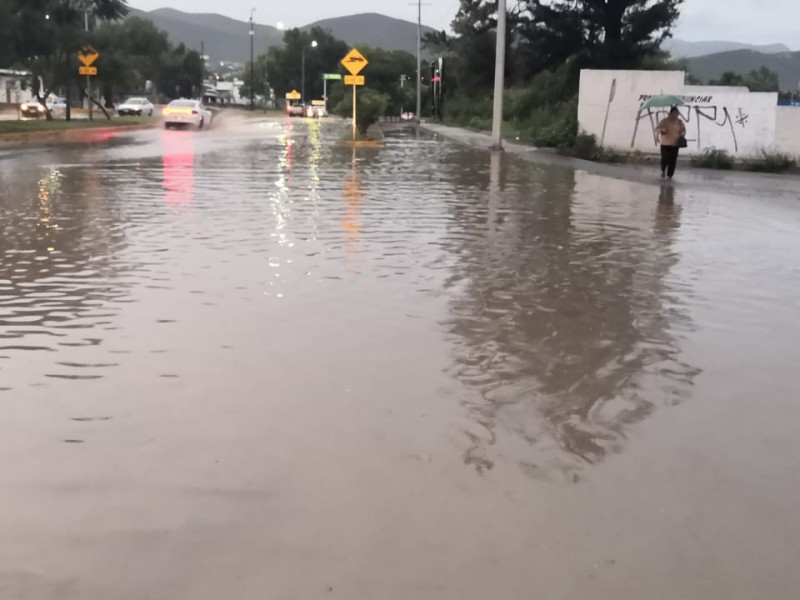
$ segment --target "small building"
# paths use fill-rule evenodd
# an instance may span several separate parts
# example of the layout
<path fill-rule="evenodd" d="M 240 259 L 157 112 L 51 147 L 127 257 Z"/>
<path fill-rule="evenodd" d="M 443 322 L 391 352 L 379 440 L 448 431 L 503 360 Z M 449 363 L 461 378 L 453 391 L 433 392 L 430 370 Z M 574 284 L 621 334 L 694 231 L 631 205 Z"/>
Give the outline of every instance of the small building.
<path fill-rule="evenodd" d="M 29 101 L 32 97 L 32 93 L 30 87 L 30 73 L 26 71 L 22 71 L 7 69 L 0 69 L 0 105 L 17 105 Z"/>

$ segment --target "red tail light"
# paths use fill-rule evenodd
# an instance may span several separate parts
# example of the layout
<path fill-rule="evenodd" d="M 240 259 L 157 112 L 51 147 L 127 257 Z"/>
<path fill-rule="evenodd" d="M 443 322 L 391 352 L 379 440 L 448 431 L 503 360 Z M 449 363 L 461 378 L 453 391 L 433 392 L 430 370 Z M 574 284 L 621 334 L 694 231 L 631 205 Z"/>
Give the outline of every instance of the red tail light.
<path fill-rule="evenodd" d="M 196 110 L 192 110 L 192 114 L 194 115 L 198 114 L 198 111 Z"/>

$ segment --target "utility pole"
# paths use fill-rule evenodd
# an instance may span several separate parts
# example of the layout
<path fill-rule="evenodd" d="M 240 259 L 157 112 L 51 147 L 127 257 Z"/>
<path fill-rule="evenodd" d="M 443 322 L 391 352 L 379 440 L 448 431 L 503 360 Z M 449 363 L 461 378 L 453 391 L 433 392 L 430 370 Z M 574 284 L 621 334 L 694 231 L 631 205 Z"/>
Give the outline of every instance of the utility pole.
<path fill-rule="evenodd" d="M 507 18 L 506 7 L 506 0 L 498 0 L 498 4 L 496 42 L 496 56 L 493 112 L 492 137 L 492 150 L 502 150 L 503 95 L 504 87 L 505 54 L 506 42 L 506 22 Z"/>
<path fill-rule="evenodd" d="M 255 8 L 251 8 L 249 37 L 250 35 L 250 110 L 254 111 L 254 25 L 253 14 L 256 10 Z"/>
<path fill-rule="evenodd" d="M 92 93 L 91 86 L 91 76 L 87 75 L 86 78 L 86 84 L 87 88 L 86 90 L 89 120 L 93 121 L 92 101 L 91 97 Z M 84 2 L 85 31 L 85 32 L 89 33 L 89 20 L 88 3 Z M 66 100 L 69 102 L 69 99 Z"/>
<path fill-rule="evenodd" d="M 206 69 L 206 65 L 205 50 L 204 41 L 201 41 L 201 56 L 203 64 L 200 82 L 200 87 L 199 91 L 201 102 L 204 95 L 204 89 Z"/>
<path fill-rule="evenodd" d="M 411 5 L 416 5 L 418 9 L 418 18 L 417 22 L 418 26 L 417 33 L 417 61 L 416 76 L 417 80 L 416 95 L 416 113 L 415 117 L 418 124 L 421 122 L 421 109 L 422 105 L 421 94 L 421 80 L 422 76 L 421 65 L 421 42 L 422 34 L 421 11 L 423 4 L 422 0 L 415 0 L 417 1 Z"/>

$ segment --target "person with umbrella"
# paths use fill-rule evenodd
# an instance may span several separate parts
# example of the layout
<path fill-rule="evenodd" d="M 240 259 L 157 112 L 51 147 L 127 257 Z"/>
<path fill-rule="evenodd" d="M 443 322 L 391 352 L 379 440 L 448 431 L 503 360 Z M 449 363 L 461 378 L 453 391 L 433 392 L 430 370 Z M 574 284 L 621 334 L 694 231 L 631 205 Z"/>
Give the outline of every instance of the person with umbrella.
<path fill-rule="evenodd" d="M 663 106 L 669 101 L 670 110 L 668 116 L 659 122 L 655 130 L 659 137 L 661 156 L 661 178 L 673 179 L 676 167 L 680 147 L 686 147 L 686 129 L 676 105 L 685 103 L 677 96 L 661 96 L 650 99 L 648 108 L 655 105 Z"/>

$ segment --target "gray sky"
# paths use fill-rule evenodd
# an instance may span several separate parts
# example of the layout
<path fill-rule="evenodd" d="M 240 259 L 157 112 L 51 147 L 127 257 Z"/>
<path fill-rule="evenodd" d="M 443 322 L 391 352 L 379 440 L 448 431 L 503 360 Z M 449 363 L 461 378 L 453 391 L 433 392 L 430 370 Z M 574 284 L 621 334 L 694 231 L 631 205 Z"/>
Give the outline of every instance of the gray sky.
<path fill-rule="evenodd" d="M 794 48 L 800 48 L 800 2 L 796 0 L 685 0 L 676 37 L 692 41 L 719 40 L 759 43 L 783 42 Z M 364 12 L 375 12 L 412 21 L 416 20 L 416 6 L 410 6 L 411 0 L 272 0 L 266 3 L 249 0 L 228 0 L 223 3 L 216 0 L 128 0 L 133 7 L 149 10 L 166 6 L 188 12 L 215 12 L 244 21 L 248 19 L 251 7 L 256 7 L 255 19 L 258 23 L 274 25 L 280 21 L 288 27 L 302 26 L 321 19 Z M 423 6 L 423 23 L 438 29 L 448 28 L 458 6 L 458 0 L 422 0 L 429 6 Z"/>

